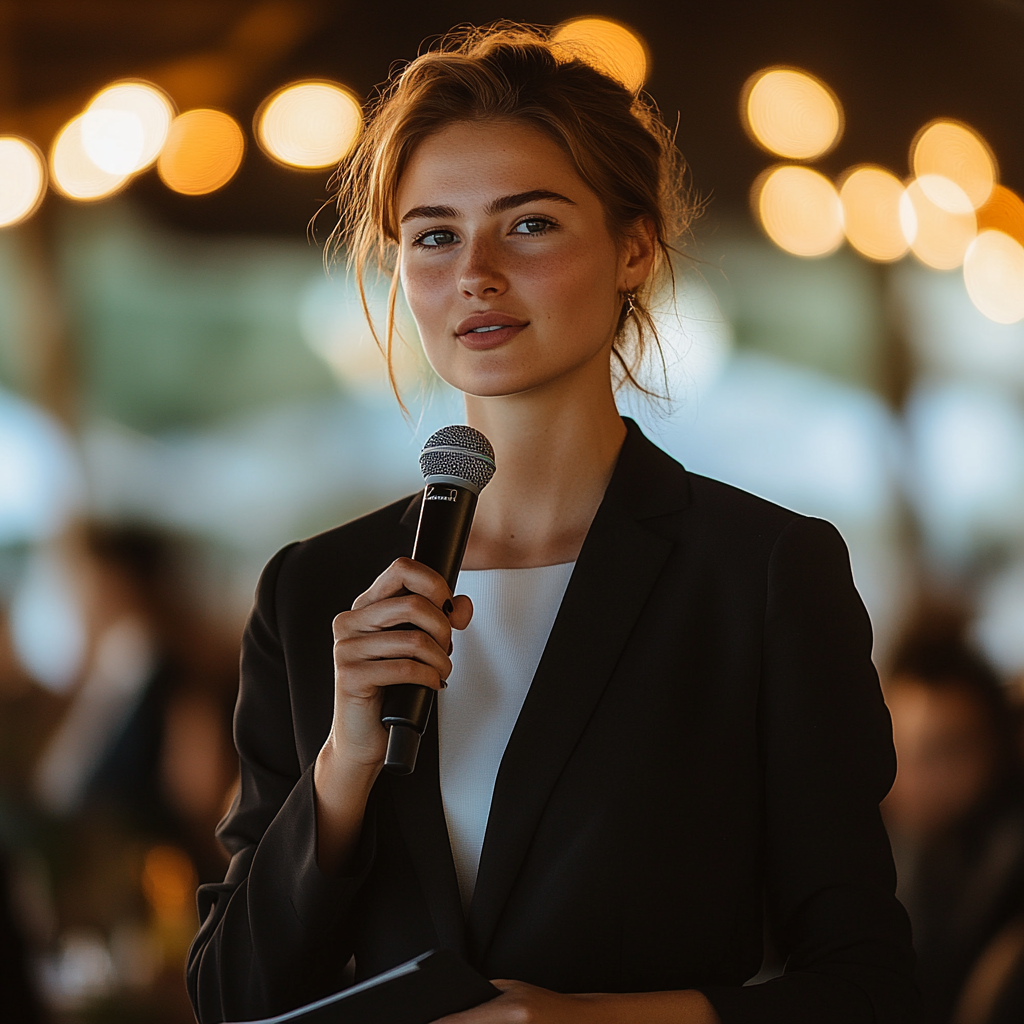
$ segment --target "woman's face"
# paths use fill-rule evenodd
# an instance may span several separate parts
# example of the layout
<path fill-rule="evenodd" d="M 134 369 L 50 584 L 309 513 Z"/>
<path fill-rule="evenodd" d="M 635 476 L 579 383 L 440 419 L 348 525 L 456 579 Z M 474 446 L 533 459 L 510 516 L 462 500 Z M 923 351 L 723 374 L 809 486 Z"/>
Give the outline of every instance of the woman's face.
<path fill-rule="evenodd" d="M 638 287 L 650 269 L 650 259 L 640 251 L 651 247 L 645 231 L 619 245 L 609 232 L 602 205 L 555 142 L 533 128 L 515 124 L 458 122 L 419 144 L 400 182 L 397 211 L 401 222 L 400 278 L 430 363 L 443 379 L 469 395 L 488 396 L 519 394 L 564 379 L 584 367 L 608 366 L 623 291 Z"/>

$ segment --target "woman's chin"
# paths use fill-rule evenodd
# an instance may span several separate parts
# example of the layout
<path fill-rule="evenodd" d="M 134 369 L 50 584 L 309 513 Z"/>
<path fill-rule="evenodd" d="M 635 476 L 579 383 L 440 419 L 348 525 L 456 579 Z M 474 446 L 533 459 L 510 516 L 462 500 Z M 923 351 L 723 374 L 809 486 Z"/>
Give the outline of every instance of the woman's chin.
<path fill-rule="evenodd" d="M 471 369 L 464 368 L 435 370 L 449 385 L 469 396 L 481 398 L 497 398 L 510 397 L 534 390 L 542 386 L 557 375 L 538 373 L 535 367 L 532 372 L 520 367 L 515 368 L 493 366 L 486 369 L 475 367 Z"/>

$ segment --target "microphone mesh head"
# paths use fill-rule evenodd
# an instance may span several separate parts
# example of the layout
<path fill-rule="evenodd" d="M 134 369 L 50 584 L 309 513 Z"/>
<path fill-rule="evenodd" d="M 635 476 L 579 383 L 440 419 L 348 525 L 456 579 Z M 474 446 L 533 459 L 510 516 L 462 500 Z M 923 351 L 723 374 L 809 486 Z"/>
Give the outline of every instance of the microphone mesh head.
<path fill-rule="evenodd" d="M 422 474 L 426 478 L 437 476 L 452 477 L 466 481 L 478 490 L 486 486 L 495 472 L 494 453 L 491 445 L 482 433 L 466 425 L 451 425 L 438 430 L 428 438 L 421 452 L 419 461 Z"/>

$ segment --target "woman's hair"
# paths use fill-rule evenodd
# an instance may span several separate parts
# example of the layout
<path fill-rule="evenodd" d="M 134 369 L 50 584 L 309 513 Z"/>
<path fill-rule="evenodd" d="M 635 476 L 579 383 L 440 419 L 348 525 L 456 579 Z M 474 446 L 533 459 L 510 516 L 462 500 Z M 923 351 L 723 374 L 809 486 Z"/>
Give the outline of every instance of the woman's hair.
<path fill-rule="evenodd" d="M 688 227 L 692 209 L 682 185 L 682 164 L 672 136 L 650 100 L 634 93 L 589 62 L 587 52 L 551 41 L 545 29 L 504 22 L 487 27 L 459 29 L 395 73 L 370 108 L 365 130 L 340 174 L 338 201 L 341 220 L 334 234 L 335 247 L 346 247 L 350 267 L 354 267 L 365 314 L 374 337 L 387 358 L 389 378 L 398 395 L 392 363 L 395 306 L 398 284 L 398 266 L 393 266 L 384 342 L 374 327 L 363 285 L 367 267 L 385 268 L 393 261 L 401 237 L 396 203 L 400 179 L 419 143 L 458 121 L 510 121 L 540 130 L 562 148 L 583 180 L 601 200 L 612 236 L 620 240 L 640 218 L 652 224 L 656 241 L 655 271 L 622 308 L 613 349 L 619 385 L 625 381 L 650 394 L 635 376 L 651 343 L 658 347 L 658 332 L 650 310 L 651 296 L 664 277 L 675 283 L 671 259 L 673 241 Z"/>

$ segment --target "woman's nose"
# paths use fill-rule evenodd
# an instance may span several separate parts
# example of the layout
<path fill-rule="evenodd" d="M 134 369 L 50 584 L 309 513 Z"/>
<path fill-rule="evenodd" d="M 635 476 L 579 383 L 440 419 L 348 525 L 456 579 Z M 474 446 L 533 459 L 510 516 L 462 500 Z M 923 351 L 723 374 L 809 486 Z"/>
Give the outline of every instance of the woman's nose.
<path fill-rule="evenodd" d="M 484 297 L 492 298 L 506 291 L 507 282 L 501 267 L 498 255 L 487 241 L 479 240 L 471 243 L 464 250 L 465 256 L 460 270 L 459 287 L 465 298 Z"/>

